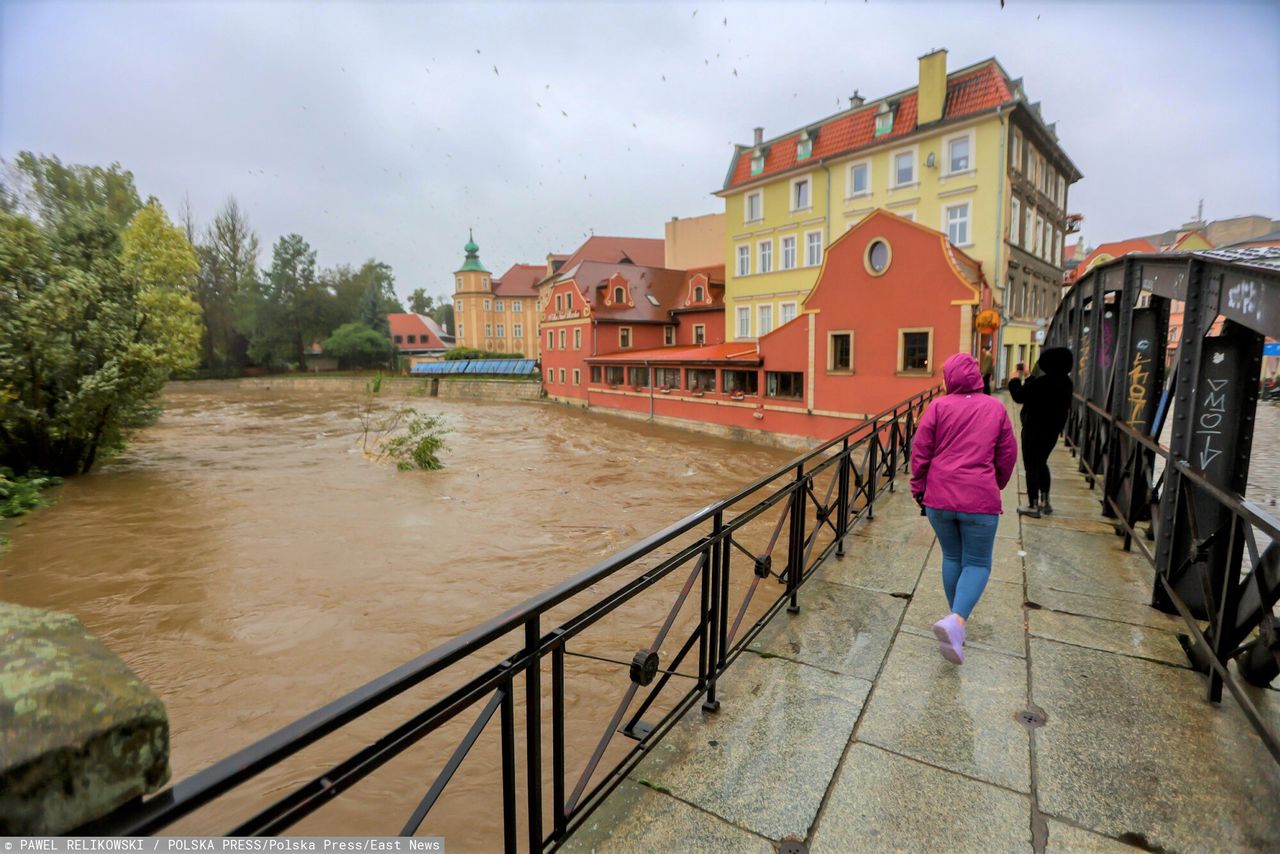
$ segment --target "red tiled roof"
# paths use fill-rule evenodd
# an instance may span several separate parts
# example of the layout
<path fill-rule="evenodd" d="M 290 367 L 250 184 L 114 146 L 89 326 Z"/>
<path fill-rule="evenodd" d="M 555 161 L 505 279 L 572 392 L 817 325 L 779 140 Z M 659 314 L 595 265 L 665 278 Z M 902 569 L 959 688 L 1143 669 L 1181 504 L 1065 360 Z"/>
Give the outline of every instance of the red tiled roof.
<path fill-rule="evenodd" d="M 452 345 L 453 337 L 449 335 L 431 318 L 414 313 L 395 313 L 387 315 L 392 340 L 401 335 L 401 340 L 395 345 L 402 350 L 418 350 L 447 349 Z M 415 341 L 412 345 L 408 341 L 409 334 L 415 336 Z"/>
<path fill-rule="evenodd" d="M 546 275 L 546 264 L 515 264 L 498 279 L 492 282 L 492 293 L 497 296 L 510 297 L 524 297 L 537 295 L 537 283 Z"/>
<path fill-rule="evenodd" d="M 646 362 L 683 363 L 712 363 L 759 364 L 760 360 L 756 344 L 752 342 L 731 342 L 711 345 L 685 345 L 638 351 L 622 351 L 586 358 L 588 363 L 605 362 Z"/>
<path fill-rule="evenodd" d="M 632 264 L 585 261 L 575 266 L 565 266 L 560 275 L 560 281 L 572 280 L 583 299 L 591 304 L 593 317 L 599 322 L 630 322 L 671 323 L 669 311 L 682 302 L 687 285 L 685 272 Z M 626 283 L 632 305 L 606 305 L 608 283 L 615 276 L 621 276 Z M 652 295 L 657 304 L 649 300 Z"/>
<path fill-rule="evenodd" d="M 1152 253 L 1159 251 L 1154 245 L 1147 240 L 1142 238 L 1133 239 L 1101 244 L 1093 249 L 1080 263 L 1077 267 L 1067 273 L 1065 279 L 1069 283 L 1081 277 L 1091 269 L 1101 256 L 1116 258 L 1135 252 Z"/>
<path fill-rule="evenodd" d="M 591 236 L 562 264 L 561 271 L 567 270 L 584 261 L 594 261 L 612 264 L 620 263 L 628 260 L 634 265 L 653 267 L 662 267 L 665 262 L 665 240 L 660 238 L 639 238 L 600 236 Z"/>
<path fill-rule="evenodd" d="M 880 101 L 828 120 L 819 127 L 809 162 L 855 151 L 861 148 L 907 136 L 917 130 L 917 88 L 897 97 L 899 102 L 891 132 L 875 137 L 875 117 Z M 977 68 L 959 72 L 948 77 L 943 121 L 958 119 L 987 111 L 1013 100 L 1010 84 L 994 60 L 989 60 Z M 800 130 L 765 144 L 767 149 L 763 173 L 751 175 L 751 147 L 740 147 L 734 155 L 736 160 L 725 189 L 789 170 L 797 165 L 796 152 Z"/>

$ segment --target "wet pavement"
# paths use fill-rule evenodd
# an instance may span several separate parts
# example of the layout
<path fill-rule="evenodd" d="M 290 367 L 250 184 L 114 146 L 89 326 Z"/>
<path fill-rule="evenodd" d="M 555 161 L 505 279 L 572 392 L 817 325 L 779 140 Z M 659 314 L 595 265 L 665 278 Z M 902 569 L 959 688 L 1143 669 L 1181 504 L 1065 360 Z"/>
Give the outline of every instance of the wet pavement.
<path fill-rule="evenodd" d="M 1188 668 L 1176 638 L 1181 622 L 1148 606 L 1153 574 L 1143 557 L 1123 552 L 1071 457 L 1060 447 L 1052 459 L 1056 514 L 1034 521 L 1015 516 L 1020 476 L 1007 488 L 991 583 L 970 621 L 966 663 L 958 668 L 941 659 L 929 626 L 944 613 L 937 545 L 909 498 L 897 494 L 850 538 L 847 557 L 829 560 L 801 591 L 799 615 L 780 613 L 720 681 L 718 714 L 692 709 L 567 844 L 568 851 L 771 851 L 788 839 L 803 840 L 813 852 L 900 850 L 1005 851 L 1239 851 L 1280 850 L 1280 770 L 1229 694 L 1218 707 L 1205 701 L 1205 679 Z M 1250 689 L 1255 705 L 1280 726 L 1280 690 Z M 1270 442 L 1254 471 L 1274 491 L 1280 475 L 1258 474 L 1280 463 Z M 1038 727 L 1022 723 L 1026 711 L 1044 720 Z"/>

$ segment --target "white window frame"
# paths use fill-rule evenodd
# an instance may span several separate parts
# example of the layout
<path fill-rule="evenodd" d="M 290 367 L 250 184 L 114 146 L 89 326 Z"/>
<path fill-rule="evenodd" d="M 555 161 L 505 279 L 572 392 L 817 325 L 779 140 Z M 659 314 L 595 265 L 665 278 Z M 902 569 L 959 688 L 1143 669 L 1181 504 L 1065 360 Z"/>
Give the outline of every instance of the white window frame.
<path fill-rule="evenodd" d="M 619 327 L 619 345 L 620 349 L 631 349 L 633 345 L 634 341 L 632 333 L 632 327 L 625 327 Z"/>
<path fill-rule="evenodd" d="M 786 270 L 796 269 L 797 263 L 797 236 L 793 234 L 781 237 L 780 239 L 781 251 L 781 265 L 779 269 Z M 790 251 L 788 255 L 788 242 Z"/>
<path fill-rule="evenodd" d="M 561 294 L 556 294 L 554 299 L 555 307 L 555 312 L 559 314 L 563 313 L 563 298 Z"/>
<path fill-rule="evenodd" d="M 735 337 L 740 338 L 747 338 L 751 337 L 751 307 L 748 305 L 741 305 L 736 307 L 735 312 Z M 743 322 L 745 318 L 745 325 Z"/>
<path fill-rule="evenodd" d="M 778 327 L 783 326 L 792 321 L 796 318 L 798 305 L 795 301 L 781 302 L 779 308 L 779 320 Z M 790 317 L 788 317 L 788 309 L 790 309 Z"/>
<path fill-rule="evenodd" d="M 895 150 L 890 153 L 890 189 L 896 189 L 914 187 L 919 184 L 919 161 L 918 146 L 909 147 Z M 912 171 L 911 181 L 899 183 L 898 167 L 897 162 L 899 157 L 907 154 L 911 155 Z"/>
<path fill-rule="evenodd" d="M 764 211 L 763 207 L 764 198 L 762 189 L 758 189 L 744 194 L 744 223 L 750 223 L 763 221 L 764 217 Z M 757 216 L 753 218 L 751 216 L 751 201 L 753 197 L 759 200 Z"/>
<path fill-rule="evenodd" d="M 972 202 L 966 201 L 943 207 L 941 229 L 947 236 L 949 241 L 959 247 L 969 246 L 973 244 L 972 224 L 973 220 Z M 951 212 L 960 210 L 964 209 L 965 214 L 962 220 L 964 229 L 964 242 L 959 242 L 952 240 L 951 229 Z"/>
<path fill-rule="evenodd" d="M 1013 168 L 1019 173 L 1023 173 L 1023 141 L 1021 131 L 1014 129 L 1012 138 L 1011 149 L 1011 156 Z"/>
<path fill-rule="evenodd" d="M 499 299 L 495 301 L 495 311 L 505 313 L 505 304 L 503 300 Z"/>
<path fill-rule="evenodd" d="M 491 300 L 485 299 L 483 302 L 483 308 L 486 312 L 491 310 Z"/>
<path fill-rule="evenodd" d="M 676 342 L 675 327 L 671 325 L 664 325 L 663 330 L 664 339 L 663 340 L 664 346 L 673 346 Z"/>
<path fill-rule="evenodd" d="M 492 323 L 485 323 L 485 338 L 493 338 L 492 331 Z"/>
<path fill-rule="evenodd" d="M 1033 250 L 1034 245 L 1035 223 L 1035 213 L 1034 206 L 1028 202 L 1024 211 L 1024 228 L 1023 233 L 1022 248 L 1029 252 Z"/>
<path fill-rule="evenodd" d="M 574 368 L 572 371 L 573 383 L 574 386 L 581 386 L 581 370 L 578 368 Z"/>
<path fill-rule="evenodd" d="M 455 311 L 460 314 L 463 310 L 463 300 L 458 298 L 455 302 Z"/>
<path fill-rule="evenodd" d="M 706 340 L 705 330 L 706 328 L 705 324 L 695 324 L 693 328 L 693 341 L 695 345 L 701 345 L 705 344 Z"/>
<path fill-rule="evenodd" d="M 482 285 L 482 289 L 488 290 L 489 286 L 489 277 L 485 276 L 481 278 Z"/>
<path fill-rule="evenodd" d="M 455 277 L 456 289 L 460 290 L 463 286 L 463 277 L 459 275 Z"/>
<path fill-rule="evenodd" d="M 496 325 L 496 333 L 495 337 L 505 339 L 505 324 L 500 323 Z"/>
<path fill-rule="evenodd" d="M 521 300 L 516 299 L 512 301 L 512 312 L 518 312 L 522 311 L 522 304 Z"/>
<path fill-rule="evenodd" d="M 573 350 L 581 350 L 582 344 L 582 330 L 579 326 L 573 329 Z"/>
<path fill-rule="evenodd" d="M 976 129 L 972 128 L 967 130 L 947 136 L 942 139 L 942 146 L 945 170 L 942 174 L 946 176 L 967 174 L 976 171 L 975 161 L 976 147 Z M 951 147 L 952 143 L 962 139 L 968 139 L 968 165 L 962 169 L 952 170 Z"/>
<path fill-rule="evenodd" d="M 762 303 L 757 306 L 757 311 L 758 337 L 762 337 L 773 331 L 774 327 L 773 322 L 773 307 L 772 303 Z"/>
<path fill-rule="evenodd" d="M 895 214 L 903 218 L 913 222 L 917 222 L 917 213 L 915 209 L 909 209 L 911 210 L 899 211 L 894 211 Z"/>
<path fill-rule="evenodd" d="M 558 341 L 559 349 L 563 351 L 567 350 L 566 340 L 567 340 L 566 330 L 563 328 L 559 329 Z"/>
<path fill-rule="evenodd" d="M 763 274 L 773 272 L 773 241 L 771 237 L 767 239 L 757 242 L 757 272 Z M 767 247 L 767 253 L 764 251 Z"/>
<path fill-rule="evenodd" d="M 854 349 L 855 339 L 855 332 L 850 329 L 829 330 L 827 337 L 826 360 L 826 373 L 837 375 L 852 375 L 855 369 Z M 845 368 L 837 368 L 834 364 L 834 339 L 837 335 L 849 337 L 849 366 Z"/>
<path fill-rule="evenodd" d="M 548 330 L 547 332 L 548 337 L 547 344 L 547 348 L 549 352 L 554 350 L 554 330 Z"/>
<path fill-rule="evenodd" d="M 805 232 L 805 267 L 816 267 L 821 266 L 823 259 L 825 248 L 823 244 L 824 238 L 823 230 L 811 230 Z M 811 237 L 817 235 L 817 257 L 815 262 L 810 256 Z"/>
<path fill-rule="evenodd" d="M 751 267 L 751 249 L 750 244 L 736 244 L 736 256 L 737 260 L 736 275 L 739 277 L 744 277 L 750 275 Z"/>
<path fill-rule="evenodd" d="M 792 179 L 790 183 L 789 205 L 792 213 L 808 211 L 812 210 L 813 204 L 813 184 L 811 175 L 804 175 Z M 797 188 L 802 184 L 807 185 L 807 204 L 803 206 L 797 205 Z"/>
<path fill-rule="evenodd" d="M 850 199 L 868 196 L 873 193 L 872 178 L 872 161 L 867 159 L 850 163 L 847 173 L 846 199 Z M 866 175 L 866 188 L 860 191 L 856 190 L 854 177 L 855 171 L 860 168 L 864 168 Z"/>
<path fill-rule="evenodd" d="M 523 325 L 520 323 L 515 323 L 512 330 L 513 334 L 512 337 L 518 339 L 523 338 Z"/>
<path fill-rule="evenodd" d="M 1017 196 L 1011 194 L 1010 201 L 1010 212 L 1011 210 L 1009 233 L 1009 242 L 1015 246 L 1020 246 L 1019 231 L 1021 224 L 1021 202 Z"/>

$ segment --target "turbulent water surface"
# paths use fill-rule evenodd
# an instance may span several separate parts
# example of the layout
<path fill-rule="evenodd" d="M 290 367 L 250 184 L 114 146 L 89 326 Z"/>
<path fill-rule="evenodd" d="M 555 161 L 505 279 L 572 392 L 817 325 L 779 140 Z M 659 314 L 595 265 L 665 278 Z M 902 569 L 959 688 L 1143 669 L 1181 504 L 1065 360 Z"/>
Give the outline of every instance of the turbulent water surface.
<path fill-rule="evenodd" d="M 359 448 L 361 401 L 350 395 L 243 390 L 229 384 L 205 383 L 170 387 L 161 421 L 138 436 L 123 457 L 59 489 L 56 504 L 9 531 L 13 546 L 0 562 L 4 599 L 75 613 L 157 691 L 170 712 L 174 780 L 184 777 L 618 550 L 788 460 L 790 453 L 546 405 L 416 400 L 411 405 L 442 414 L 451 431 L 443 472 L 403 472 L 368 460 Z M 478 708 L 300 826 L 312 831 L 396 832 Z M 365 725 L 339 735 L 262 779 L 258 786 L 194 816 L 183 829 L 225 831 L 229 820 L 250 814 L 266 792 L 313 777 L 331 760 L 357 748 L 439 695 L 434 687 L 410 694 Z M 423 831 L 447 834 L 451 850 L 484 849 L 498 843 L 497 753 L 482 743 Z M 568 726 L 570 741 L 589 752 L 626 684 L 616 668 L 575 659 L 567 696 L 575 711 Z M 635 612 L 639 625 L 658 625 L 675 594 Z M 642 638 L 629 629 L 613 654 L 621 656 Z"/>

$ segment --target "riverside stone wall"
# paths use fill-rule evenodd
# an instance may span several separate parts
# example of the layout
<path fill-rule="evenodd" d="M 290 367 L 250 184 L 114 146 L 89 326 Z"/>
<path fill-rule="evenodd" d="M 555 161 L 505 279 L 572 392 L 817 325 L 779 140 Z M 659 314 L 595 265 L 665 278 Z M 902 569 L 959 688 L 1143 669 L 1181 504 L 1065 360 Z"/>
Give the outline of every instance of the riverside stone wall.
<path fill-rule="evenodd" d="M 422 377 L 383 377 L 380 393 L 384 395 L 411 397 L 437 396 L 441 398 L 499 401 L 532 401 L 541 399 L 541 384 L 535 381 L 490 379 L 459 380 L 433 379 Z M 227 380 L 204 380 L 197 383 L 229 383 L 238 388 L 291 392 L 332 392 L 358 394 L 365 392 L 369 381 L 368 377 L 338 377 L 281 375 Z M 195 383 L 175 382 L 173 386 L 180 387 Z"/>

